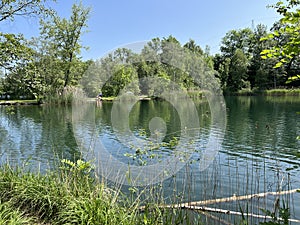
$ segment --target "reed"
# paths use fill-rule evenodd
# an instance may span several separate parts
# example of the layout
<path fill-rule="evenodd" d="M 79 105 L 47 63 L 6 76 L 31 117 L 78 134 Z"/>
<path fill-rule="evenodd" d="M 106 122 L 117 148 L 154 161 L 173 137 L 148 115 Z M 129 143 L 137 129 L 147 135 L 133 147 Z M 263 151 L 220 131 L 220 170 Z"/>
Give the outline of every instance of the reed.
<path fill-rule="evenodd" d="M 264 95 L 271 96 L 300 96 L 300 89 L 270 89 L 272 90 L 267 90 L 263 92 Z"/>
<path fill-rule="evenodd" d="M 247 89 L 243 89 L 236 92 L 224 92 L 225 95 L 229 96 L 233 95 L 234 96 L 300 96 L 300 89 L 287 89 L 283 88 L 281 89 L 277 89 L 263 90 L 251 89 L 253 90 Z"/>
<path fill-rule="evenodd" d="M 72 104 L 73 100 L 79 100 L 86 99 L 86 97 L 82 89 L 81 89 L 77 87 L 66 87 L 61 91 L 50 94 L 47 95 L 43 101 L 47 104 L 56 104 L 61 105 L 66 104 L 64 105 Z"/>
<path fill-rule="evenodd" d="M 120 224 L 124 225 L 139 224 L 173 224 L 173 221 L 180 225 L 184 221 L 189 221 L 185 218 L 189 217 L 187 211 L 181 210 L 160 209 L 155 202 L 151 203 L 154 199 L 153 189 L 151 187 L 152 195 L 146 200 L 141 194 L 136 198 L 130 199 L 119 190 L 110 189 L 93 174 L 91 164 L 80 160 L 76 162 L 72 162 L 68 160 L 63 160 L 58 170 L 54 171 L 49 171 L 44 174 L 31 172 L 20 166 L 2 165 L 0 169 L 0 224 L 88 224 Z M 138 209 L 140 204 L 147 204 L 148 208 L 142 212 Z M 141 192 L 145 196 L 150 193 L 145 190 Z M 197 224 L 193 222 L 184 224 Z"/>
<path fill-rule="evenodd" d="M 82 160 L 72 161 L 64 159 L 57 165 L 57 169 L 43 173 L 28 171 L 28 168 L 10 164 L 0 166 L 0 224 L 121 224 L 125 225 L 134 224 L 256 224 L 286 224 L 283 222 L 299 222 L 298 220 L 292 219 L 288 213 L 292 212 L 291 195 L 299 190 L 290 187 L 289 179 L 279 169 L 274 171 L 274 177 L 265 177 L 266 168 L 262 167 L 258 170 L 255 164 L 255 158 L 249 158 L 249 165 L 243 170 L 239 169 L 239 161 L 230 159 L 226 162 L 231 165 L 229 171 L 224 171 L 220 162 L 215 162 L 208 170 L 199 175 L 204 183 L 202 192 L 195 190 L 195 175 L 188 163 L 181 173 L 184 177 L 177 175 L 159 184 L 142 187 L 123 187 L 117 184 L 108 184 L 103 182 L 94 171 L 92 164 Z M 226 177 L 231 188 L 223 187 L 219 177 Z M 265 183 L 272 182 L 275 191 L 268 191 Z M 240 177 L 246 177 L 250 180 L 242 184 L 238 184 Z M 287 181 L 286 190 L 282 189 L 283 179 Z M 172 193 L 165 194 L 166 184 Z M 195 192 L 199 201 L 193 201 Z M 217 198 L 226 195 L 230 197 Z M 274 203 L 270 208 L 270 201 Z M 260 180 L 262 176 L 264 180 Z"/>
<path fill-rule="evenodd" d="M 28 217 L 22 212 L 16 208 L 12 206 L 13 205 L 9 202 L 0 202 L 0 224 L 10 225 L 14 225 L 33 224 L 34 220 L 32 218 Z"/>

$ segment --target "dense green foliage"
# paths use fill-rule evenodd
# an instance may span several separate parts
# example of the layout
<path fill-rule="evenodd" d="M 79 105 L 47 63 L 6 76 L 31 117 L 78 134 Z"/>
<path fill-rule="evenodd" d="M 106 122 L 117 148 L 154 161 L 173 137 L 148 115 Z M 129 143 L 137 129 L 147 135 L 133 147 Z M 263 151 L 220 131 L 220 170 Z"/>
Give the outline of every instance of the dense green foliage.
<path fill-rule="evenodd" d="M 117 200 L 117 194 L 108 189 L 104 188 L 103 184 L 97 182 L 89 174 L 91 170 L 90 164 L 79 160 L 74 163 L 67 160 L 63 160 L 59 173 L 48 173 L 44 175 L 26 172 L 19 168 L 14 169 L 9 166 L 3 166 L 0 171 L 1 176 L 0 195 L 1 202 L 0 207 L 0 214 L 6 210 L 10 216 L 3 217 L 8 224 L 37 224 L 37 222 L 51 222 L 51 224 L 132 224 L 134 218 L 133 211 L 123 207 L 121 197 Z M 22 221 L 19 223 L 12 223 L 18 220 Z M 28 223 L 23 222 L 27 219 Z"/>
<path fill-rule="evenodd" d="M 83 62 L 79 57 L 82 46 L 80 44 L 80 38 L 85 31 L 90 10 L 80 3 L 73 5 L 70 19 L 60 18 L 54 11 L 46 10 L 44 16 L 40 20 L 40 36 L 27 41 L 21 34 L 17 35 L 13 34 L 2 34 L 0 41 L 0 48 L 4 50 L 0 54 L 0 66 L 5 69 L 5 75 L 2 79 L 1 92 L 14 98 L 18 98 L 21 96 L 28 98 L 34 98 L 38 100 L 42 100 L 49 96 L 62 96 L 71 89 L 70 87 L 77 85 L 77 81 L 80 79 L 89 62 Z M 11 7 L 15 7 L 13 1 L 8 1 Z M 33 11 L 29 13 L 38 13 Z"/>
<path fill-rule="evenodd" d="M 84 75 L 81 84 L 86 93 L 91 97 L 96 96 L 101 90 L 104 96 L 116 96 L 122 92 L 131 92 L 137 94 L 152 96 L 158 96 L 167 90 L 178 90 L 181 88 L 188 90 L 193 90 L 200 86 L 204 89 L 208 83 L 214 86 L 213 79 L 214 75 L 212 65 L 206 62 L 212 62 L 209 55 L 204 53 L 198 45 L 192 40 L 182 46 L 172 35 L 167 38 L 160 39 L 158 38 L 153 39 L 144 46 L 140 53 L 135 53 L 129 49 L 118 49 L 104 58 L 93 63 Z M 205 79 L 211 80 L 205 83 Z"/>
<path fill-rule="evenodd" d="M 266 26 L 259 24 L 254 29 L 247 28 L 229 31 L 221 41 L 220 54 L 210 55 L 208 46 L 204 50 L 192 39 L 182 45 L 173 35 L 166 38 L 154 38 L 144 47 L 141 53 L 137 54 L 128 49 L 118 49 L 113 53 L 98 61 L 83 61 L 80 57 L 80 52 L 83 47 L 80 43 L 81 36 L 85 33 L 90 12 L 89 8 L 79 3 L 73 5 L 70 18 L 61 18 L 52 10 L 46 7 L 45 1 L 39 0 L 19 0 L 17 1 L 1 1 L 0 6 L 0 21 L 11 20 L 18 16 L 40 16 L 40 36 L 27 40 L 22 34 L 0 33 L 0 96 L 14 98 L 29 98 L 47 101 L 60 98 L 70 100 L 73 94 L 81 84 L 89 96 L 96 96 L 100 91 L 106 96 L 116 96 L 122 91 L 130 91 L 136 94 L 156 95 L 154 90 L 158 83 L 165 87 L 176 84 L 189 91 L 198 90 L 205 78 L 197 79 L 194 73 L 202 73 L 201 69 L 205 67 L 211 69 L 225 92 L 251 91 L 286 87 L 296 87 L 300 85 L 299 32 L 299 9 L 295 9 L 299 4 L 299 0 L 289 0 L 286 5 L 281 1 L 272 6 L 283 17 L 268 31 Z M 189 49 L 191 57 L 184 59 L 180 58 L 180 53 Z M 176 67 L 164 64 L 171 61 Z M 83 82 L 79 83 L 84 74 Z M 189 70 L 194 65 L 193 72 Z M 170 43 L 174 46 L 170 49 Z M 153 81 L 154 77 L 159 78 Z"/>
<path fill-rule="evenodd" d="M 274 66 L 278 60 L 273 58 L 264 60 L 261 59 L 261 51 L 267 47 L 272 46 L 273 42 L 271 41 L 262 41 L 261 39 L 267 35 L 268 33 L 266 26 L 262 25 L 258 25 L 254 30 L 247 28 L 239 30 L 233 30 L 228 32 L 222 40 L 221 50 L 221 54 L 214 57 L 215 69 L 219 72 L 219 76 L 223 89 L 231 92 L 235 92 L 243 89 L 247 90 L 254 89 L 265 89 L 276 88 L 280 86 L 286 86 L 286 79 L 283 75 L 287 72 L 282 68 L 274 68 Z"/>
<path fill-rule="evenodd" d="M 261 52 L 263 59 L 274 58 L 278 60 L 275 66 L 277 68 L 282 67 L 285 69 L 288 80 L 288 82 L 292 82 L 296 80 L 300 80 L 300 73 L 299 69 L 300 59 L 300 34 L 299 36 L 300 28 L 300 9 L 296 7 L 299 6 L 300 2 L 299 0 L 289 0 L 286 5 L 280 0 L 276 5 L 272 5 L 282 17 L 279 22 L 274 25 L 272 32 L 262 39 L 262 41 L 266 40 L 267 41 L 271 40 L 275 43 Z"/>

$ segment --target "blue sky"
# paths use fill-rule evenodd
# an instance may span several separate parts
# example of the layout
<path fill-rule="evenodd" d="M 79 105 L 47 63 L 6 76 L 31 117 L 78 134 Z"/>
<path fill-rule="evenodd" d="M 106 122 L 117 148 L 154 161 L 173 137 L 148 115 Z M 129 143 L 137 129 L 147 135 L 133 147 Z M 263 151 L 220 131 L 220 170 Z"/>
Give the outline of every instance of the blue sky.
<path fill-rule="evenodd" d="M 252 19 L 255 25 L 262 23 L 270 27 L 279 17 L 275 10 L 265 6 L 275 3 L 277 1 L 257 0 L 229 0 L 225 1 L 221 0 L 171 0 L 98 0 L 82 0 L 83 4 L 92 7 L 91 15 L 88 22 L 89 26 L 89 32 L 82 37 L 82 44 L 89 47 L 89 51 L 82 51 L 82 59 L 99 58 L 109 51 L 119 46 L 130 43 L 149 40 L 156 37 L 166 37 L 172 34 L 183 44 L 191 38 L 203 48 L 209 44 L 212 53 L 218 52 L 220 43 L 222 38 L 229 30 L 248 27 L 252 28 Z M 24 33 L 26 37 L 34 36 L 38 36 L 38 21 L 34 19 L 18 19 L 14 22 L 7 21 L 1 24 L 0 31 L 17 32 Z M 58 0 L 53 6 L 57 10 L 59 15 L 67 18 L 70 14 L 72 4 L 76 1 L 64 0 Z"/>

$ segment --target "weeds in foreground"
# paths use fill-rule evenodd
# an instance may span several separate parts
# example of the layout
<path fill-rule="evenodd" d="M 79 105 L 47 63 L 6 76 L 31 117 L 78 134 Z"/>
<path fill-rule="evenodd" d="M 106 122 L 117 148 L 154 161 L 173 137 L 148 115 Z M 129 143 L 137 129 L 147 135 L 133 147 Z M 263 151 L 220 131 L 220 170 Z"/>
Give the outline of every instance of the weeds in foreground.
<path fill-rule="evenodd" d="M 0 202 L 0 224 L 11 225 L 15 225 L 32 224 L 33 222 L 34 221 L 30 218 L 25 216 L 24 213 L 19 210 L 14 208 L 11 204 L 10 202 Z"/>
<path fill-rule="evenodd" d="M 0 224 L 16 225 L 14 224 L 101 224 L 107 225 L 112 224 L 130 225 L 133 224 L 141 225 L 164 224 L 206 224 L 202 217 L 201 213 L 186 209 L 167 207 L 163 207 L 164 201 L 161 194 L 162 190 L 160 187 L 146 188 L 141 190 L 137 188 L 130 188 L 131 198 L 122 194 L 121 189 L 117 190 L 113 190 L 109 188 L 98 179 L 93 173 L 93 168 L 90 162 L 85 162 L 81 160 L 74 162 L 67 160 L 62 160 L 59 169 L 55 171 L 50 171 L 45 174 L 27 172 L 24 168 L 7 165 L 0 166 Z M 289 224 L 290 210 L 283 203 L 280 207 L 278 202 L 276 212 L 263 211 L 270 221 L 261 222 L 260 225 L 282 225 Z M 244 214 L 241 205 L 240 210 L 242 213 L 242 220 L 240 224 L 248 225 L 248 206 Z M 182 201 L 179 199 L 174 199 L 173 202 Z"/>
<path fill-rule="evenodd" d="M 278 208 L 278 213 L 274 212 L 277 211 L 277 207 L 276 210 L 273 212 L 272 212 L 269 210 L 261 210 L 264 212 L 266 216 L 270 216 L 272 218 L 270 221 L 266 222 L 261 222 L 260 225 L 288 225 L 289 223 L 290 214 L 290 210 L 285 204 L 283 200 L 282 205 L 282 206 Z M 278 214 L 278 217 L 277 215 Z"/>
<path fill-rule="evenodd" d="M 61 165 L 58 171 L 50 171 L 45 174 L 35 173 L 28 172 L 23 168 L 4 165 L 0 167 L 0 224 L 66 224 L 119 224 L 123 225 L 140 224 L 197 224 L 195 218 L 190 216 L 188 212 L 183 210 L 163 209 L 157 207 L 157 204 L 149 205 L 142 212 L 140 209 L 141 201 L 137 199 L 133 201 L 121 194 L 120 190 L 113 190 L 108 188 L 95 177 L 92 173 L 93 169 L 90 163 L 79 160 L 75 163 L 68 160 L 62 160 Z"/>
<path fill-rule="evenodd" d="M 276 202 L 273 212 L 267 209 L 261 209 L 265 216 L 265 221 L 261 222 L 259 222 L 259 225 L 288 225 L 291 223 L 289 222 L 290 216 L 290 210 L 286 205 L 284 201 L 282 201 L 282 205 L 279 204 L 279 199 L 277 199 Z M 248 219 L 246 215 L 248 215 L 248 212 L 245 213 L 240 206 L 240 211 L 242 214 L 242 218 L 240 222 L 239 221 L 239 225 L 249 225 Z M 266 221 L 266 218 L 268 218 L 268 221 Z"/>
<path fill-rule="evenodd" d="M 0 224 L 37 224 L 32 222 L 33 220 L 45 223 L 58 224 L 134 224 L 133 220 L 135 212 L 127 209 L 130 209 L 115 192 L 111 191 L 102 184 L 95 181 L 95 179 L 88 173 L 91 169 L 90 164 L 80 160 L 71 165 L 68 161 L 63 161 L 59 172 L 49 172 L 44 175 L 27 172 L 18 167 L 14 168 L 8 165 L 3 166 L 0 170 L 0 198 L 1 202 L 0 209 L 0 213 L 7 216 L 0 216 L 0 218 L 6 220 L 6 222 L 0 221 Z"/>

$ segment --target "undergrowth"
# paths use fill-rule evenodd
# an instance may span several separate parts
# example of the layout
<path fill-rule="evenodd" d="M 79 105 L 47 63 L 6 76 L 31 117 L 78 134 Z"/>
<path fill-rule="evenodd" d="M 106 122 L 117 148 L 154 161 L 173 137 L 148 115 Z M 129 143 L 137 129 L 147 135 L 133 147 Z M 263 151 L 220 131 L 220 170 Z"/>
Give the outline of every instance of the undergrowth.
<path fill-rule="evenodd" d="M 59 169 L 54 171 L 49 171 L 44 174 L 31 172 L 19 166 L 12 166 L 8 164 L 0 166 L 0 224 L 82 224 L 101 224 L 105 225 L 116 224 L 126 225 L 139 224 L 182 224 L 184 220 L 186 224 L 197 224 L 194 220 L 190 222 L 186 223 L 188 214 L 182 210 L 164 210 L 157 207 L 157 204 L 147 204 L 146 201 L 142 202 L 138 197 L 132 199 L 127 197 L 119 190 L 110 189 L 93 174 L 93 168 L 90 163 L 79 160 L 75 163 L 68 160 L 62 160 Z M 140 210 L 140 205 L 147 205 L 146 210 Z M 148 197 L 148 202 L 152 201 L 151 197 Z"/>

